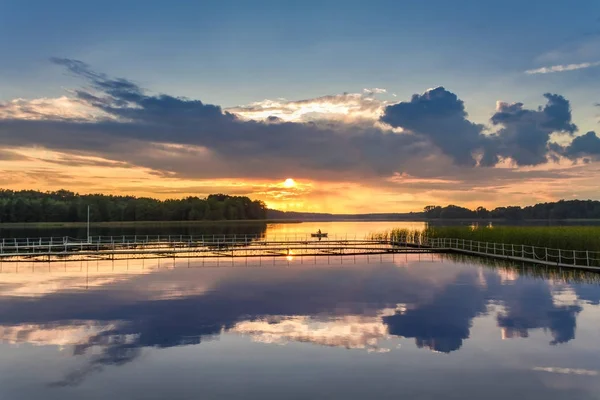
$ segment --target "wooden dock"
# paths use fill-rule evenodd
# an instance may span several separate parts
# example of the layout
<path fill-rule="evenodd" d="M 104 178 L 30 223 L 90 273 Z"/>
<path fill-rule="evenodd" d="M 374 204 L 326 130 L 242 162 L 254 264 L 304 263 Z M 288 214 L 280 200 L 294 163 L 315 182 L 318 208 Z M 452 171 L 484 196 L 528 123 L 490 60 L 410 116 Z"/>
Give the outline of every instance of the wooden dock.
<path fill-rule="evenodd" d="M 572 268 L 589 270 L 594 271 L 600 271 L 600 252 L 580 250 L 572 250 L 558 249 L 535 246 L 485 242 L 451 238 L 430 238 L 426 244 L 432 248 L 443 252 L 447 252 L 493 258 L 511 261 L 565 268 Z"/>
<path fill-rule="evenodd" d="M 158 258 L 236 257 L 295 256 L 333 256 L 396 253 L 426 253 L 438 251 L 426 246 L 416 247 L 412 245 L 401 246 L 397 244 L 381 240 L 336 238 L 319 240 L 309 237 L 264 238 L 250 235 L 225 235 L 191 236 L 182 235 L 178 236 L 128 236 L 92 237 L 88 240 L 84 240 L 66 237 L 60 238 L 41 238 L 3 239 L 0 243 L 0 259 L 7 261 L 39 261 L 111 259 Z"/>
<path fill-rule="evenodd" d="M 348 239 L 348 236 L 336 236 L 328 238 L 313 238 L 308 235 L 299 235 L 279 237 L 267 237 L 251 235 L 211 235 L 197 236 L 181 235 L 159 236 L 137 236 L 96 236 L 84 239 L 66 237 L 30 238 L 5 238 L 0 240 L 0 261 L 22 261 L 35 262 L 138 259 L 143 258 L 180 258 L 265 257 L 349 256 L 393 253 L 450 253 L 470 255 L 565 268 L 573 268 L 600 271 L 600 253 L 588 251 L 555 249 L 532 246 L 471 241 L 452 238 L 432 238 L 420 241 L 369 239 Z"/>

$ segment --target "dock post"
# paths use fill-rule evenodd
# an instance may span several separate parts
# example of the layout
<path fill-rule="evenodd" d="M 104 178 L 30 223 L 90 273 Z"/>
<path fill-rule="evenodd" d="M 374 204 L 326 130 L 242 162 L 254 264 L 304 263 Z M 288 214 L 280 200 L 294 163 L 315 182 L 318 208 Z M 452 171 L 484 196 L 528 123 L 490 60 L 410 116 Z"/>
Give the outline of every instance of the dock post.
<path fill-rule="evenodd" d="M 589 251 L 586 250 L 586 264 L 589 268 L 590 265 L 589 260 Z"/>
<path fill-rule="evenodd" d="M 88 204 L 87 209 L 87 236 L 88 244 L 90 241 L 90 207 Z"/>

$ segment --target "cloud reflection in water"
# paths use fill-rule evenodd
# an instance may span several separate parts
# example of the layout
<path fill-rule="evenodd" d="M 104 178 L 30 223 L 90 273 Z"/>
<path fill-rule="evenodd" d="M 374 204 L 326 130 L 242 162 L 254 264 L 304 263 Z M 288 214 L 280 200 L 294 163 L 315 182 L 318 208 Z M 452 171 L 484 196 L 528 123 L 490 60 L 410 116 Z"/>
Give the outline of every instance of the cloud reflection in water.
<path fill-rule="evenodd" d="M 178 268 L 166 270 L 148 267 L 143 271 L 111 272 L 114 279 L 108 279 L 101 273 L 96 281 L 100 284 L 81 289 L 81 272 L 77 271 L 60 276 L 62 284 L 49 291 L 47 286 L 33 297 L 22 296 L 30 281 L 39 288 L 39 279 L 33 279 L 31 274 L 12 274 L 9 285 L 0 286 L 0 339 L 6 343 L 25 343 L 71 347 L 74 356 L 88 356 L 87 366 L 71 373 L 53 385 L 78 385 L 91 373 L 101 371 L 104 366 L 126 364 L 136 359 L 144 348 L 164 348 L 198 344 L 225 334 L 247 335 L 257 342 L 281 344 L 293 342 L 375 352 L 389 352 L 396 347 L 389 340 L 412 338 L 417 346 L 447 353 L 459 350 L 470 337 L 473 320 L 479 316 L 496 318 L 498 338 L 527 337 L 529 331 L 536 329 L 548 330 L 552 336 L 551 344 L 565 343 L 575 338 L 576 319 L 593 290 L 586 286 L 584 299 L 575 299 L 578 304 L 566 305 L 555 303 L 550 282 L 519 275 L 518 271 L 487 268 L 436 259 L 432 261 L 409 261 L 401 268 L 391 263 L 363 265 L 267 267 L 255 268 Z M 581 295 L 577 284 L 572 284 L 574 293 Z M 491 311 L 490 304 L 499 305 L 498 310 Z"/>

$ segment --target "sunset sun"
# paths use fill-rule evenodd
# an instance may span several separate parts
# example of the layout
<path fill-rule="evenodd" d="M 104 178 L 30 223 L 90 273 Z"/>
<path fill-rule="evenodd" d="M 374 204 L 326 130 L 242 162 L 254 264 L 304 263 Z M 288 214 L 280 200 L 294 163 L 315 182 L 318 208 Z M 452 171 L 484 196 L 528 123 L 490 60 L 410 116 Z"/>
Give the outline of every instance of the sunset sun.
<path fill-rule="evenodd" d="M 296 182 L 292 178 L 288 178 L 284 181 L 283 186 L 286 188 L 292 188 L 296 186 Z"/>

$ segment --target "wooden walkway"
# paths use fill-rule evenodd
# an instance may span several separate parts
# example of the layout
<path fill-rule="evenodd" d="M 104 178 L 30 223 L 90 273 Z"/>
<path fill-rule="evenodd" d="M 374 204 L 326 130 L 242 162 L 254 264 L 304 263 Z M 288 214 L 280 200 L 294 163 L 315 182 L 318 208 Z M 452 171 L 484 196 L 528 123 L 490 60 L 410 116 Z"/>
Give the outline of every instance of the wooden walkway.
<path fill-rule="evenodd" d="M 72 238 L 43 238 L 3 239 L 0 245 L 0 259 L 7 261 L 48 261 L 109 259 L 160 258 L 228 257 L 303 256 L 333 256 L 396 253 L 429 253 L 438 251 L 429 247 L 409 245 L 402 246 L 388 241 L 365 239 L 315 239 L 308 237 L 288 237 L 267 239 L 255 236 L 245 235 L 225 236 L 221 235 L 207 236 L 182 236 L 139 236 L 93 237 L 88 240 L 79 240 Z"/>
<path fill-rule="evenodd" d="M 448 238 L 432 238 L 427 241 L 427 246 L 440 251 L 494 258 L 499 259 L 503 259 L 516 262 L 521 262 L 565 268 L 575 268 L 596 271 L 600 271 L 600 252 L 577 250 L 569 250 L 549 248 L 536 246 L 483 242 L 460 239 Z"/>
<path fill-rule="evenodd" d="M 600 271 L 600 252 L 553 249 L 533 246 L 471 241 L 451 238 L 434 238 L 419 242 L 402 240 L 396 241 L 377 239 L 349 239 L 345 236 L 321 239 L 300 235 L 267 238 L 253 235 L 157 236 L 141 236 L 96 236 L 85 240 L 66 237 L 32 238 L 14 239 L 10 238 L 0 239 L 0 261 L 22 261 L 35 262 L 103 260 L 119 260 L 143 258 L 171 258 L 270 257 L 343 256 L 396 253 L 450 253 L 471 255 L 566 268 L 573 268 Z"/>

